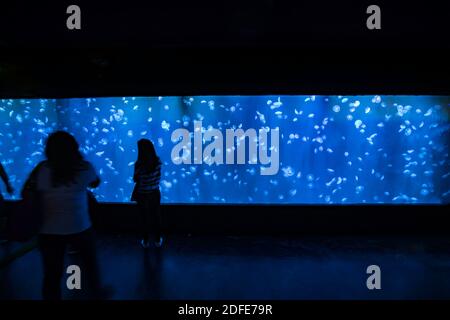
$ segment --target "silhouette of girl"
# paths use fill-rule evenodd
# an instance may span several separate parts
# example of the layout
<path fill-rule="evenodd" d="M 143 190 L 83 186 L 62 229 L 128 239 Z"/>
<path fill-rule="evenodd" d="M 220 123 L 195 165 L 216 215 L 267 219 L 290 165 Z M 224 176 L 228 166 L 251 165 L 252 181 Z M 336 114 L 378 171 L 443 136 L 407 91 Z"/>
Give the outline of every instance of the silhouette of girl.
<path fill-rule="evenodd" d="M 153 143 L 147 139 L 142 139 L 138 141 L 138 158 L 135 163 L 133 179 L 135 184 L 131 200 L 137 202 L 139 209 L 141 221 L 141 245 L 145 248 L 149 248 L 149 234 L 153 232 L 154 240 L 155 247 L 161 247 L 163 240 L 161 228 L 161 223 L 160 202 L 161 196 L 159 188 L 161 173 L 161 162 L 156 153 Z"/>
<path fill-rule="evenodd" d="M 4 183 L 6 187 L 6 192 L 7 190 L 8 194 L 12 195 L 14 191 L 10 183 L 7 175 L 6 172 L 3 167 L 1 163 L 0 164 L 0 177 L 1 179 Z M 0 202 L 2 198 L 1 192 L 0 195 Z"/>
<path fill-rule="evenodd" d="M 63 275 L 64 261 L 64 256 L 67 246 L 75 248 L 80 254 L 82 275 L 87 281 L 88 292 L 99 298 L 100 291 L 98 270 L 94 245 L 94 239 L 88 209 L 87 187 L 96 188 L 100 181 L 92 165 L 84 160 L 79 150 L 79 145 L 73 136 L 63 131 L 58 131 L 51 134 L 48 138 L 45 149 L 46 160 L 39 163 L 33 171 L 25 184 L 24 190 L 36 192 L 40 199 L 42 222 L 38 242 L 43 262 L 44 271 L 43 290 L 43 298 L 53 300 L 61 299 L 61 279 Z"/>
<path fill-rule="evenodd" d="M 6 191 L 11 195 L 14 193 L 14 189 L 12 187 L 10 183 L 7 175 L 1 163 L 0 164 L 0 178 L 4 183 L 6 187 Z M 0 191 L 0 219 L 1 217 L 3 221 L 4 220 L 1 214 L 3 209 L 3 197 Z M 5 236 L 3 228 L 0 228 L 0 243 L 6 242 L 6 240 L 2 238 L 7 237 Z M 3 224 L 0 226 L 3 227 Z"/>

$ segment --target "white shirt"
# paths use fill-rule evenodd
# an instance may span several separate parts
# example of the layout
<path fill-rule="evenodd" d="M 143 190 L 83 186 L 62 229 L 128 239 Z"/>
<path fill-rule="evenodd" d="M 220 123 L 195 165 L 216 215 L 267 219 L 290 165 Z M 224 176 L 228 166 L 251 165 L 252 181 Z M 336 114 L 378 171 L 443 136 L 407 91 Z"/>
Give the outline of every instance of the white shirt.
<path fill-rule="evenodd" d="M 93 167 L 89 162 L 83 161 L 82 167 L 75 177 L 75 182 L 68 185 L 62 185 L 55 187 L 52 185 L 51 170 L 48 164 L 44 163 L 37 174 L 37 189 L 42 196 L 43 222 L 40 233 L 45 234 L 53 234 L 64 235 L 82 232 L 91 227 L 91 222 L 88 209 L 87 187 L 98 178 Z"/>

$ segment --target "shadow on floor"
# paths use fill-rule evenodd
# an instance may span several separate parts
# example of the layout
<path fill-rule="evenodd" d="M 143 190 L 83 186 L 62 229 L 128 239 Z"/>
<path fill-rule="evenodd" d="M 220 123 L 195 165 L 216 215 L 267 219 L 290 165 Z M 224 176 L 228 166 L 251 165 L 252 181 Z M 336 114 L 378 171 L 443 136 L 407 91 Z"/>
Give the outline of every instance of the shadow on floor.
<path fill-rule="evenodd" d="M 271 237 L 240 237 L 170 236 L 162 250 L 153 249 L 143 250 L 133 236 L 113 236 L 100 236 L 97 242 L 103 282 L 114 287 L 113 299 L 446 299 L 450 298 L 450 239 L 442 238 L 348 237 L 305 237 L 301 238 Z M 40 257 L 37 250 L 33 250 L 0 270 L 0 299 L 40 299 L 40 291 L 42 272 Z M 382 290 L 367 290 L 367 267 L 374 264 L 380 266 Z M 79 299 L 83 294 L 65 289 L 64 296 L 68 299 Z M 76 262 L 76 256 L 67 256 L 67 265 Z"/>

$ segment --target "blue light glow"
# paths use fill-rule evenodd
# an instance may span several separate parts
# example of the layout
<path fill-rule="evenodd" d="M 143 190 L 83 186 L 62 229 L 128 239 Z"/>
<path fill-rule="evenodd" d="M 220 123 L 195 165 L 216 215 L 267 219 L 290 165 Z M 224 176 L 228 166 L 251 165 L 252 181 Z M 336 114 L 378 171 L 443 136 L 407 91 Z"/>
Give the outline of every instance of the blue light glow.
<path fill-rule="evenodd" d="M 0 158 L 16 190 L 15 199 L 29 172 L 42 158 L 46 135 L 55 130 L 66 130 L 75 135 L 86 159 L 92 162 L 101 176 L 102 184 L 96 191 L 99 200 L 111 202 L 129 202 L 133 184 L 132 179 L 133 165 L 136 158 L 136 142 L 141 138 L 152 139 L 163 162 L 161 189 L 163 203 L 272 203 L 285 204 L 424 203 L 450 203 L 450 167 L 448 159 L 450 97 L 422 96 L 195 96 L 191 97 L 144 97 L 69 99 L 2 99 L 0 106 Z M 213 127 L 225 133 L 225 129 L 279 128 L 279 169 L 276 175 L 260 175 L 260 164 L 173 164 L 171 152 L 176 143 L 171 140 L 171 133 L 178 128 L 194 131 L 194 121 L 202 121 L 203 130 Z"/>

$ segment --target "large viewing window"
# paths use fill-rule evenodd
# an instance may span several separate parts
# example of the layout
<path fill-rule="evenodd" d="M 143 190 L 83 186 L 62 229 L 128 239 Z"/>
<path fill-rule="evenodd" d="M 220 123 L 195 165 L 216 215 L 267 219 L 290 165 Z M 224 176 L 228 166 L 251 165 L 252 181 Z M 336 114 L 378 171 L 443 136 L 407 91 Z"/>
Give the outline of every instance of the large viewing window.
<path fill-rule="evenodd" d="M 133 188 L 133 166 L 137 156 L 137 141 L 142 138 L 152 139 L 163 164 L 161 181 L 162 203 L 302 204 L 427 203 L 446 204 L 450 200 L 449 131 L 450 97 L 434 96 L 292 96 L 231 96 L 131 97 L 56 99 L 2 99 L 0 106 L 0 159 L 9 175 L 16 192 L 13 198 L 17 198 L 22 185 L 33 167 L 44 158 L 44 148 L 47 135 L 54 130 L 66 130 L 75 136 L 86 159 L 92 163 L 103 181 L 95 193 L 100 201 L 113 202 L 128 202 Z"/>

